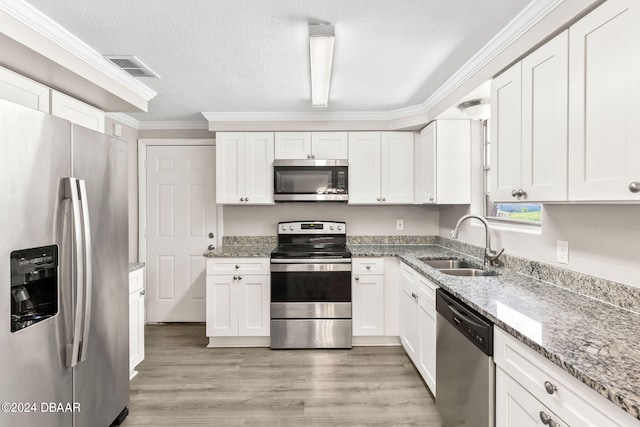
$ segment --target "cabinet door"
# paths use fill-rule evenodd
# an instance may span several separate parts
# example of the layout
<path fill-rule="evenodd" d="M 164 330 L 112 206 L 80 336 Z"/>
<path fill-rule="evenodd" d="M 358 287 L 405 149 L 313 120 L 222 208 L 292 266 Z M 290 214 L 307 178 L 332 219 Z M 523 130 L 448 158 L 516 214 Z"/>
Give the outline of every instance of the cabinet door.
<path fill-rule="evenodd" d="M 521 127 L 521 63 L 519 62 L 493 80 L 491 91 L 491 138 L 490 142 L 491 158 L 490 162 L 491 196 L 491 201 L 517 201 L 512 195 L 512 191 L 521 189 L 521 140 L 522 136 Z"/>
<path fill-rule="evenodd" d="M 569 160 L 569 199 L 581 201 L 596 200 L 640 200 L 640 193 L 632 193 L 629 188 L 631 182 L 640 182 L 640 141 L 638 136 L 637 123 L 640 112 L 640 59 L 640 4 L 634 0 L 609 0 L 569 28 Z"/>
<path fill-rule="evenodd" d="M 565 427 L 568 425 L 542 404 L 523 387 L 500 368 L 496 367 L 496 427 L 532 427 L 549 425 L 549 422 L 543 422 L 543 420 L 550 419 L 559 427 Z"/>
<path fill-rule="evenodd" d="M 353 336 L 382 336 L 384 333 L 384 275 L 364 275 L 354 274 L 352 282 Z"/>
<path fill-rule="evenodd" d="M 263 132 L 245 133 L 245 189 L 244 196 L 246 204 L 273 204 L 274 200 L 273 196 L 274 186 L 273 182 L 274 138 L 273 133 Z"/>
<path fill-rule="evenodd" d="M 270 336 L 270 276 L 266 275 L 246 275 L 237 280 L 238 296 L 238 336 Z"/>
<path fill-rule="evenodd" d="M 434 167 L 436 172 L 435 183 L 435 199 L 438 204 L 471 204 L 471 120 L 441 120 L 437 122 L 435 144 L 435 160 Z"/>
<path fill-rule="evenodd" d="M 245 170 L 246 166 L 245 155 L 245 134 L 240 132 L 218 132 L 216 135 L 216 201 L 220 204 L 240 204 L 245 192 Z"/>
<path fill-rule="evenodd" d="M 47 87 L 19 74 L 18 74 L 0 66 L 0 98 L 31 108 L 47 113 L 50 113 L 50 89 Z"/>
<path fill-rule="evenodd" d="M 311 132 L 275 132 L 275 159 L 311 159 Z"/>
<path fill-rule="evenodd" d="M 349 204 L 375 204 L 380 203 L 381 168 L 380 155 L 380 147 L 381 143 L 380 132 L 350 132 L 348 135 L 349 185 Z"/>
<path fill-rule="evenodd" d="M 67 95 L 51 89 L 51 114 L 58 117 L 65 119 L 73 123 L 99 132 L 104 133 L 105 129 L 105 115 L 103 111 Z"/>
<path fill-rule="evenodd" d="M 422 130 L 419 142 L 416 143 L 415 184 L 416 194 L 415 199 L 415 203 L 424 204 L 431 204 L 436 203 L 436 131 L 437 123 L 434 121 Z"/>
<path fill-rule="evenodd" d="M 436 396 L 436 318 L 435 295 L 435 290 L 422 283 L 427 279 L 419 278 L 418 303 L 418 314 L 417 316 L 419 341 L 418 362 L 418 369 L 433 395 Z"/>
<path fill-rule="evenodd" d="M 533 201 L 562 201 L 567 199 L 567 164 L 568 88 L 568 32 L 565 31 L 522 60 L 522 187 L 526 194 L 526 199 Z"/>
<path fill-rule="evenodd" d="M 413 273 L 407 272 L 403 265 L 401 265 L 401 281 L 400 285 L 401 289 L 400 298 L 400 322 L 401 342 L 405 350 L 411 359 L 417 364 L 416 359 L 419 350 L 418 343 L 418 334 L 417 327 L 418 323 L 417 310 L 417 294 L 412 284 L 413 277 Z"/>
<path fill-rule="evenodd" d="M 348 159 L 348 139 L 347 132 L 314 132 L 311 136 L 311 153 L 314 159 Z"/>
<path fill-rule="evenodd" d="M 412 204 L 414 197 L 414 176 L 413 172 L 414 156 L 414 134 L 411 132 L 381 132 L 381 194 L 383 203 L 390 204 Z"/>
<path fill-rule="evenodd" d="M 206 332 L 207 336 L 238 336 L 238 280 L 234 279 L 232 275 L 207 275 L 206 280 Z"/>
<path fill-rule="evenodd" d="M 130 365 L 130 373 L 135 374 L 134 369 L 144 358 L 144 311 L 145 303 L 144 294 L 143 290 L 136 290 L 130 293 L 129 302 L 129 343 Z"/>

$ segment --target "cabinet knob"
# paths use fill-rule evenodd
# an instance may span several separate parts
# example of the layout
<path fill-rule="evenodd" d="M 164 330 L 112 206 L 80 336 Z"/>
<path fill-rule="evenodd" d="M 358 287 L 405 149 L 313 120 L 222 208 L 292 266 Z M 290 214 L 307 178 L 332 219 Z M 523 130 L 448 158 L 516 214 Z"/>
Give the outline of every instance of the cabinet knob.
<path fill-rule="evenodd" d="M 557 387 L 555 385 L 548 381 L 545 381 L 544 383 L 544 387 L 547 393 L 550 394 L 554 394 L 555 391 L 557 391 Z"/>
<path fill-rule="evenodd" d="M 520 198 L 526 195 L 526 193 L 523 189 L 520 189 L 516 190 L 512 190 L 512 196 L 515 197 Z"/>
<path fill-rule="evenodd" d="M 370 270 L 371 268 L 370 264 L 369 266 L 368 264 L 366 267 L 367 270 Z"/>
<path fill-rule="evenodd" d="M 512 197 L 517 197 L 517 192 L 514 188 L 511 193 Z"/>
<path fill-rule="evenodd" d="M 240 201 L 243 202 L 244 202 L 244 198 L 241 198 Z"/>
<path fill-rule="evenodd" d="M 311 155 L 309 154 L 307 154 L 307 159 L 311 159 Z"/>
<path fill-rule="evenodd" d="M 249 200 L 249 199 L 247 196 L 245 199 L 245 202 L 248 202 Z"/>
<path fill-rule="evenodd" d="M 358 281 L 359 281 L 359 276 L 355 276 L 355 280 Z"/>
<path fill-rule="evenodd" d="M 242 280 L 242 276 L 238 275 L 240 276 L 237 276 L 238 281 L 239 280 Z"/>
<path fill-rule="evenodd" d="M 629 185 L 629 191 L 632 193 L 639 193 L 640 191 L 640 182 L 631 182 Z"/>
<path fill-rule="evenodd" d="M 381 201 L 381 198 L 379 197 L 375 200 L 380 201 Z"/>
<path fill-rule="evenodd" d="M 433 202 L 434 200 L 433 196 L 432 198 L 431 196 L 429 199 L 430 202 Z"/>
<path fill-rule="evenodd" d="M 233 280 L 237 280 L 238 278 L 238 276 L 234 275 L 233 278 Z"/>
<path fill-rule="evenodd" d="M 543 411 L 540 411 L 539 414 L 540 419 L 543 424 L 548 425 L 551 420 L 550 416 Z"/>
<path fill-rule="evenodd" d="M 385 196 L 384 198 L 383 196 L 382 201 L 385 202 L 386 200 Z"/>
<path fill-rule="evenodd" d="M 412 291 L 411 295 L 414 299 L 417 298 L 417 295 L 413 292 Z"/>
<path fill-rule="evenodd" d="M 214 250 L 215 248 L 215 246 L 211 244 L 212 245 L 208 245 L 208 250 Z"/>
<path fill-rule="evenodd" d="M 146 293 L 146 292 L 144 289 L 140 291 L 140 296 L 144 296 Z"/>
<path fill-rule="evenodd" d="M 208 235 L 209 238 L 213 238 L 215 237 L 214 233 L 210 232 Z"/>
<path fill-rule="evenodd" d="M 235 265 L 235 269 L 239 269 L 241 267 L 239 265 Z"/>

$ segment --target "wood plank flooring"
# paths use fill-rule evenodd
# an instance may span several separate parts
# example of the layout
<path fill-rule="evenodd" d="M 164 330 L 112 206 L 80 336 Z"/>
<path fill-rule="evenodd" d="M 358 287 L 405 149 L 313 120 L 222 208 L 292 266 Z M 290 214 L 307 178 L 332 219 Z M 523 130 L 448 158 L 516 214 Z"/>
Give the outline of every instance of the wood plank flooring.
<path fill-rule="evenodd" d="M 436 410 L 433 398 L 401 347 L 356 347 L 351 350 L 271 350 L 267 348 L 238 348 L 206 349 L 205 326 L 200 324 L 146 325 L 146 358 L 138 367 L 139 375 L 131 381 L 130 413 L 123 426 L 386 426 L 442 426 L 442 421 Z"/>

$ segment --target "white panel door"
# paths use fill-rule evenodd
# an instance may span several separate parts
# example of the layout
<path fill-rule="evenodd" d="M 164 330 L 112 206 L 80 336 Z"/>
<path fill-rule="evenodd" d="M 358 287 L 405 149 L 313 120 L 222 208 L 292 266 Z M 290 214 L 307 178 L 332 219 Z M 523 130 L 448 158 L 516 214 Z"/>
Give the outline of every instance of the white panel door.
<path fill-rule="evenodd" d="M 416 175 L 415 187 L 416 193 L 414 202 L 421 204 L 429 204 L 436 203 L 436 141 L 436 131 L 437 123 L 434 121 L 424 128 L 421 132 L 420 140 L 416 143 L 415 156 L 415 177 Z"/>
<path fill-rule="evenodd" d="M 238 290 L 238 336 L 270 336 L 270 275 L 240 275 L 236 283 Z"/>
<path fill-rule="evenodd" d="M 275 132 L 275 159 L 311 159 L 311 132 Z"/>
<path fill-rule="evenodd" d="M 216 137 L 216 199 L 218 204 L 240 204 L 245 192 L 245 169 L 246 165 L 245 156 L 245 134 L 242 132 L 217 132 Z"/>
<path fill-rule="evenodd" d="M 568 32 L 565 31 L 522 60 L 522 187 L 526 194 L 526 199 L 534 201 L 562 201 L 567 199 L 567 178 L 568 74 Z"/>
<path fill-rule="evenodd" d="M 348 151 L 349 169 L 348 173 L 349 197 L 348 204 L 376 204 L 380 202 L 381 169 L 380 155 L 381 151 L 380 147 L 381 141 L 380 136 L 380 132 L 349 132 L 348 137 Z"/>
<path fill-rule="evenodd" d="M 348 137 L 347 132 L 313 132 L 311 136 L 312 145 L 311 143 L 312 155 L 314 159 L 348 159 Z"/>
<path fill-rule="evenodd" d="M 414 199 L 414 176 L 413 172 L 414 156 L 414 134 L 411 132 L 381 132 L 381 190 L 382 202 L 388 204 L 412 204 Z"/>
<path fill-rule="evenodd" d="M 384 332 L 384 275 L 354 275 L 352 283 L 353 331 L 353 336 L 382 336 Z"/>
<path fill-rule="evenodd" d="M 245 148 L 244 152 L 245 160 L 245 176 L 244 180 L 245 186 L 244 196 L 245 200 L 245 204 L 274 204 L 274 199 L 273 195 L 274 187 L 273 169 L 274 151 L 274 134 L 270 132 L 253 132 L 245 134 Z"/>
<path fill-rule="evenodd" d="M 215 164 L 215 146 L 147 146 L 147 318 L 149 322 L 203 322 L 205 318 L 205 259 L 202 255 L 209 245 L 213 243 L 216 232 L 215 169 L 211 166 Z"/>
<path fill-rule="evenodd" d="M 640 115 L 640 43 L 640 4 L 635 0 L 609 0 L 569 28 L 569 162 L 569 199 L 582 201 L 595 200 L 640 200 L 640 192 L 632 193 L 629 187 L 632 182 L 640 182 L 640 139 L 638 131 L 638 119 Z"/>
<path fill-rule="evenodd" d="M 491 159 L 490 163 L 491 185 L 491 201 L 516 201 L 511 191 L 521 189 L 521 149 L 522 129 L 521 122 L 522 118 L 521 111 L 521 63 L 519 62 L 493 80 L 491 91 Z"/>
<path fill-rule="evenodd" d="M 239 295 L 238 291 L 239 287 L 238 280 L 231 275 L 208 275 L 206 278 L 206 298 L 207 302 L 206 323 L 206 336 L 238 336 L 239 327 L 238 318 L 238 305 Z"/>

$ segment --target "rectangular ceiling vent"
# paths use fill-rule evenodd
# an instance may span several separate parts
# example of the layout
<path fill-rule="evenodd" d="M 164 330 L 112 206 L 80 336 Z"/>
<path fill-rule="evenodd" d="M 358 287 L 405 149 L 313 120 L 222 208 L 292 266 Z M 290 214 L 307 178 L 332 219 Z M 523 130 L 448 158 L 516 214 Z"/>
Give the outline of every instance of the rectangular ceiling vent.
<path fill-rule="evenodd" d="M 134 77 L 145 77 L 160 78 L 159 76 L 133 55 L 104 55 L 103 57 Z"/>

